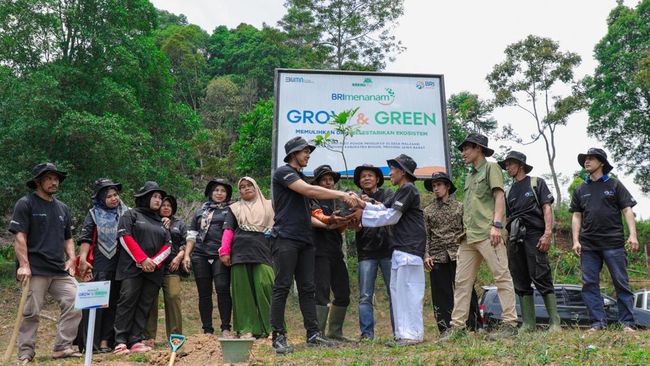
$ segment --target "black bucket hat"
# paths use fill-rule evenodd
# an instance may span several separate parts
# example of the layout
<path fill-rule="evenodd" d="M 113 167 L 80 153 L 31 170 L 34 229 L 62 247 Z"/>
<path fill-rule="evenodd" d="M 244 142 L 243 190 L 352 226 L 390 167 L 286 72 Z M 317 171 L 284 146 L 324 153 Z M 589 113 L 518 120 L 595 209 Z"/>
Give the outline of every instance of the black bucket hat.
<path fill-rule="evenodd" d="M 177 201 L 177 200 L 174 196 L 170 195 L 168 195 L 163 198 L 163 202 L 167 201 L 171 203 L 170 204 L 172 208 L 172 216 L 174 216 L 176 214 L 178 206 Z"/>
<path fill-rule="evenodd" d="M 381 169 L 370 164 L 365 164 L 356 167 L 354 171 L 354 175 L 353 179 L 356 186 L 362 188 L 360 184 L 360 176 L 363 170 L 368 170 L 374 172 L 378 179 L 377 187 L 381 187 L 384 182 L 384 178 L 383 173 Z"/>
<path fill-rule="evenodd" d="M 508 153 L 504 159 L 504 160 L 498 162 L 498 165 L 504 170 L 506 169 L 505 162 L 508 160 L 515 160 L 523 164 L 525 173 L 528 174 L 531 170 L 532 172 L 533 167 L 527 164 L 526 161 L 526 155 L 520 152 L 514 150 L 509 152 Z"/>
<path fill-rule="evenodd" d="M 164 199 L 164 197 L 168 194 L 163 190 L 161 189 L 157 182 L 153 181 L 148 181 L 144 183 L 144 184 L 134 195 L 134 197 L 138 198 L 143 197 L 150 193 L 155 192 L 160 192 Z"/>
<path fill-rule="evenodd" d="M 232 194 L 233 189 L 231 184 L 226 180 L 221 178 L 217 178 L 210 180 L 207 184 L 204 193 L 205 197 L 210 198 L 211 196 L 212 191 L 214 190 L 215 186 L 220 185 L 224 186 L 227 192 L 227 194 L 226 201 L 230 201 Z"/>
<path fill-rule="evenodd" d="M 308 147 L 312 153 L 315 150 L 316 146 L 310 144 L 303 138 L 298 136 L 291 139 L 285 143 L 284 147 L 286 155 L 283 160 L 285 162 L 289 162 L 290 155 L 296 152 L 302 151 L 304 148 Z"/>
<path fill-rule="evenodd" d="M 494 154 L 494 150 L 488 147 L 488 138 L 484 135 L 477 133 L 469 133 L 465 139 L 457 148 L 461 151 L 463 146 L 467 143 L 473 143 L 483 148 L 484 154 L 487 158 Z"/>
<path fill-rule="evenodd" d="M 317 167 L 314 171 L 314 177 L 311 183 L 313 185 L 317 185 L 321 178 L 322 178 L 326 175 L 332 175 L 336 184 L 339 181 L 341 176 L 339 172 L 333 171 L 330 165 L 322 165 Z"/>
<path fill-rule="evenodd" d="M 100 191 L 106 188 L 114 188 L 119 192 L 123 191 L 122 190 L 122 184 L 113 182 L 111 179 L 107 178 L 98 178 L 94 183 L 94 187 L 93 192 L 91 198 L 96 198 Z"/>
<path fill-rule="evenodd" d="M 431 192 L 433 192 L 433 188 L 432 186 L 433 182 L 438 181 L 444 181 L 446 182 L 450 185 L 449 194 L 453 194 L 456 190 L 456 188 L 454 184 L 451 180 L 448 174 L 444 172 L 437 172 L 432 174 L 431 178 L 426 178 L 424 181 L 424 185 L 425 189 Z"/>
<path fill-rule="evenodd" d="M 63 182 L 67 176 L 67 172 L 59 171 L 53 163 L 48 162 L 46 163 L 41 163 L 33 167 L 32 172 L 32 178 L 26 182 L 27 187 L 31 189 L 36 189 L 36 180 L 43 175 L 49 172 L 55 173 L 59 178 L 59 182 Z"/>
<path fill-rule="evenodd" d="M 405 172 L 409 176 L 411 177 L 414 182 L 417 178 L 414 173 L 414 172 L 417 167 L 417 163 L 409 156 L 404 154 L 400 154 L 399 156 L 393 159 L 387 160 L 388 166 L 393 166 L 398 168 Z"/>
<path fill-rule="evenodd" d="M 606 152 L 602 149 L 598 148 L 589 148 L 586 154 L 578 154 L 578 161 L 580 166 L 584 168 L 584 164 L 587 156 L 594 156 L 604 164 L 603 169 L 603 174 L 607 174 L 614 168 L 608 161 Z"/>

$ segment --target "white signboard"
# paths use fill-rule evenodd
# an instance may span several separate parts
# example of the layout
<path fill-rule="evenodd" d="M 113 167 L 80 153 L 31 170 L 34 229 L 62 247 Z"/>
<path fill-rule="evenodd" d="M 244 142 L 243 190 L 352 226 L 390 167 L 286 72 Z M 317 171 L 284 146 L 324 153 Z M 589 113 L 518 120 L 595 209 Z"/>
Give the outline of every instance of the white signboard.
<path fill-rule="evenodd" d="M 75 302 L 75 309 L 88 309 L 108 307 L 110 294 L 110 287 L 111 281 L 99 281 L 95 282 L 81 282 L 77 284 L 77 292 Z"/>
<path fill-rule="evenodd" d="M 433 171 L 448 171 L 449 164 L 444 92 L 444 83 L 442 75 L 423 75 L 326 71 L 291 70 L 279 69 L 276 73 L 276 99 L 274 127 L 274 169 L 284 164 L 284 143 L 295 136 L 301 136 L 311 142 L 316 136 L 331 132 L 339 142 L 331 147 L 336 150 L 340 149 L 341 138 L 335 134 L 334 127 L 330 124 L 332 115 L 359 107 L 357 114 L 347 123 L 357 125 L 360 129 L 354 136 L 346 140 L 345 149 L 348 172 L 351 177 L 355 167 L 367 163 L 381 168 L 386 176 L 389 170 L 386 161 L 402 154 L 410 155 L 417 163 L 416 176 L 429 177 Z M 345 176 L 345 166 L 341 155 L 324 148 L 317 148 L 312 154 L 305 174 L 310 175 L 318 165 L 328 164 Z"/>

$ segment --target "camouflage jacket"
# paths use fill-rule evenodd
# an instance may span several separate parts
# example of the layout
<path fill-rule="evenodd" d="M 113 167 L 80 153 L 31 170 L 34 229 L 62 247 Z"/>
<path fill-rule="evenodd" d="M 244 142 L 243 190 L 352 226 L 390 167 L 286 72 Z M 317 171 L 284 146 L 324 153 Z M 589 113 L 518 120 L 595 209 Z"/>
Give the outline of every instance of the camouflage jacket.
<path fill-rule="evenodd" d="M 427 236 L 426 249 L 426 256 L 432 258 L 435 263 L 447 263 L 456 259 L 459 243 L 464 236 L 463 219 L 463 205 L 451 196 L 447 201 L 435 200 L 424 209 Z"/>

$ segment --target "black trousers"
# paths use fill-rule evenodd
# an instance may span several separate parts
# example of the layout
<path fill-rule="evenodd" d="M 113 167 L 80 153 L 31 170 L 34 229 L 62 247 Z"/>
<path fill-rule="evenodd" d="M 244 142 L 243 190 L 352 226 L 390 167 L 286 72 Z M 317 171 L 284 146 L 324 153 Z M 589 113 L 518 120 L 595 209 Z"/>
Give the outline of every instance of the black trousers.
<path fill-rule="evenodd" d="M 520 296 L 529 295 L 533 295 L 533 289 L 530 283 L 533 283 L 542 296 L 552 293 L 554 293 L 554 288 L 551 270 L 548 259 L 548 254 L 540 252 L 536 247 L 540 238 L 544 234 L 540 231 L 534 232 L 528 230 L 523 243 L 515 244 L 509 243 L 508 248 L 508 262 L 516 294 Z"/>
<path fill-rule="evenodd" d="M 100 341 L 104 340 L 108 341 L 108 346 L 114 348 L 114 330 L 115 314 L 120 294 L 120 281 L 115 281 L 115 272 L 93 272 L 93 281 L 111 281 L 110 289 L 109 308 L 99 309 L 96 310 L 96 318 L 93 345 L 94 350 L 100 350 Z M 87 333 L 87 329 L 89 317 L 89 310 L 82 310 L 82 320 L 79 325 L 77 337 L 74 343 L 78 346 L 81 351 L 85 350 L 85 342 Z"/>
<path fill-rule="evenodd" d="M 202 326 L 204 333 L 214 333 L 212 318 L 213 308 L 212 293 L 213 285 L 217 295 L 217 302 L 221 323 L 220 330 L 231 330 L 232 300 L 230 289 L 230 267 L 225 266 L 218 258 L 214 259 L 210 259 L 206 257 L 196 256 L 192 258 L 192 265 L 194 270 L 195 280 L 199 296 L 199 309 Z"/>
<path fill-rule="evenodd" d="M 129 347 L 143 339 L 143 331 L 146 325 L 147 318 L 154 300 L 160 289 L 160 284 L 156 283 L 142 275 L 136 277 L 127 279 L 121 281 L 120 295 L 116 310 L 114 326 L 116 344 L 124 343 Z"/>
<path fill-rule="evenodd" d="M 318 326 L 316 318 L 314 274 L 315 256 L 315 250 L 314 245 L 285 238 L 274 238 L 272 242 L 272 255 L 275 279 L 272 296 L 270 320 L 273 333 L 286 333 L 285 322 L 285 313 L 286 301 L 295 276 L 299 297 L 299 303 L 307 338 L 318 332 Z"/>
<path fill-rule="evenodd" d="M 315 256 L 315 280 L 316 292 L 315 296 L 317 305 L 327 306 L 330 300 L 330 290 L 333 295 L 332 305 L 343 307 L 347 307 L 350 302 L 350 288 L 348 271 L 342 253 L 334 253 L 328 256 Z"/>
<path fill-rule="evenodd" d="M 457 261 L 451 261 L 447 263 L 435 263 L 430 273 L 430 278 L 432 298 L 433 309 L 439 332 L 442 333 L 451 327 L 451 320 L 454 304 L 454 290 L 456 269 Z M 479 320 L 480 316 L 478 302 L 478 297 L 476 291 L 472 288 L 469 317 L 466 324 L 469 329 L 477 330 L 480 324 Z"/>

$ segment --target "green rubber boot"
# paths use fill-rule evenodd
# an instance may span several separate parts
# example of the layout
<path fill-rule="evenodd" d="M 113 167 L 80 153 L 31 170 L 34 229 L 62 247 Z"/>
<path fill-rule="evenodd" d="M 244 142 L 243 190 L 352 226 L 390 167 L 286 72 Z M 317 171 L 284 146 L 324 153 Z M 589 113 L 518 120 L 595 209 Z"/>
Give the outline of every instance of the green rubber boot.
<path fill-rule="evenodd" d="M 556 297 L 554 293 L 550 293 L 543 296 L 543 300 L 546 308 L 549 315 L 549 332 L 556 332 L 561 331 L 561 323 L 557 308 L 557 302 Z"/>
<path fill-rule="evenodd" d="M 328 318 L 329 309 L 328 306 L 326 306 L 316 305 L 316 315 L 319 331 L 320 329 L 321 334 L 325 335 L 325 330 Z"/>
<path fill-rule="evenodd" d="M 336 306 L 334 305 L 330 305 L 328 320 L 328 324 L 326 336 L 331 339 L 347 342 L 352 340 L 343 337 L 343 326 L 346 314 L 347 307 Z"/>
<path fill-rule="evenodd" d="M 523 321 L 523 323 L 519 330 L 520 333 L 531 332 L 536 331 L 536 319 L 534 299 L 533 295 L 525 295 L 520 297 L 520 304 Z"/>

